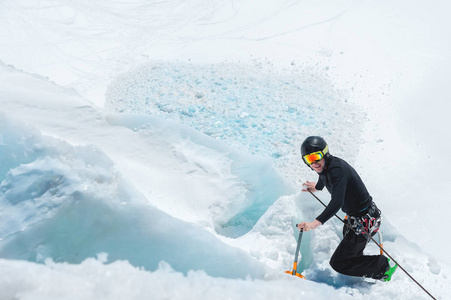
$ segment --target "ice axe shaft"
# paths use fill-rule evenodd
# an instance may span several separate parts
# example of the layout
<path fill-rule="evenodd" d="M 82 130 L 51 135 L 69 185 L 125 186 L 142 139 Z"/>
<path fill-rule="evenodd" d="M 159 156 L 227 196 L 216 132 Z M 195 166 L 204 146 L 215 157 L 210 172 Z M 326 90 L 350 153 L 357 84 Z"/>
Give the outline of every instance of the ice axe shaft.
<path fill-rule="evenodd" d="M 295 257 L 292 271 L 286 271 L 284 272 L 292 275 L 305 279 L 305 277 L 299 273 L 297 273 L 297 269 L 298 259 L 299 255 L 300 247 L 301 242 L 303 233 L 303 229 L 301 229 L 299 234 L 296 251 L 295 253 Z M 297 223 L 296 226 L 297 228 Z"/>

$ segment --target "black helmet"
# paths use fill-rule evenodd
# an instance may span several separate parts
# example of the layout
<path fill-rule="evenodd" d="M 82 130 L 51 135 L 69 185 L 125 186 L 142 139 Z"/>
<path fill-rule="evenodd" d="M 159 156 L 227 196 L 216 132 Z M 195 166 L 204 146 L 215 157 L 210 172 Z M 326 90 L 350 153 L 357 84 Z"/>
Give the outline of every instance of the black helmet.
<path fill-rule="evenodd" d="M 303 158 L 305 155 L 320 151 L 323 155 L 327 158 L 329 154 L 327 142 L 321 137 L 317 136 L 311 136 L 307 138 L 306 138 L 302 144 L 301 147 L 301 154 Z"/>

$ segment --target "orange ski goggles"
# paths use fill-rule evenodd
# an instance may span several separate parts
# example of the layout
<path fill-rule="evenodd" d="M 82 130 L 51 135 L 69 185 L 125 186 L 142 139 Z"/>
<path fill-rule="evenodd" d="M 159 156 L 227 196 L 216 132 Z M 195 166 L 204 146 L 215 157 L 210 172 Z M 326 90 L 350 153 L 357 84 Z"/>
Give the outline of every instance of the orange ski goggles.
<path fill-rule="evenodd" d="M 326 145 L 325 149 L 322 150 L 324 151 L 319 151 L 308 154 L 303 156 L 303 159 L 306 164 L 310 165 L 316 162 L 318 162 L 322 159 L 323 159 L 325 155 L 328 151 L 328 146 Z"/>

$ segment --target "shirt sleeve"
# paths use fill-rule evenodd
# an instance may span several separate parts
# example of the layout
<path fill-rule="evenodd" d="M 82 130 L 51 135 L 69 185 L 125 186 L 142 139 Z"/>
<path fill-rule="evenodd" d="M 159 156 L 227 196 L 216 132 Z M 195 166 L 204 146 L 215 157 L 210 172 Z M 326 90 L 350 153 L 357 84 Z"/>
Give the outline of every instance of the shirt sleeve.
<path fill-rule="evenodd" d="M 324 188 L 324 184 L 322 180 L 320 179 L 319 179 L 315 187 L 316 190 L 322 190 Z"/>
<path fill-rule="evenodd" d="M 316 219 L 323 224 L 328 220 L 334 216 L 342 207 L 344 203 L 346 187 L 346 174 L 338 168 L 333 170 L 332 170 L 329 178 L 331 183 L 331 199 L 329 203 L 324 210 Z"/>

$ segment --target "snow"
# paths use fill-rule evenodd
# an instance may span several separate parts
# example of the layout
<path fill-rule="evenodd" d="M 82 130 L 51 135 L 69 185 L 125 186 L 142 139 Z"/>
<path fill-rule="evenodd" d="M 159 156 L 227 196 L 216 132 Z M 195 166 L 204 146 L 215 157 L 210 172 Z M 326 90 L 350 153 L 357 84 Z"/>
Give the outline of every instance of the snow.
<path fill-rule="evenodd" d="M 327 1 L 146 1 L 6 1 L 0 5 L 0 277 L 0 299 L 218 299 L 331 298 L 429 299 L 428 295 L 399 269 L 389 284 L 339 275 L 327 263 L 341 237 L 341 221 L 331 220 L 313 232 L 303 234 L 299 270 L 310 280 L 303 280 L 283 273 L 292 268 L 297 236 L 295 223 L 314 219 L 323 208 L 310 194 L 300 192 L 301 183 L 318 177 L 300 161 L 299 147 L 306 135 L 324 135 L 332 152 L 355 166 L 383 214 L 384 248 L 437 299 L 446 299 L 449 293 L 451 256 L 447 230 L 449 166 L 445 153 L 450 151 L 447 84 L 451 67 L 448 12 L 451 5 L 445 1 Z M 379 253 L 379 249 L 370 243 L 366 253 Z M 330 194 L 321 191 L 317 195 L 327 203 Z"/>

